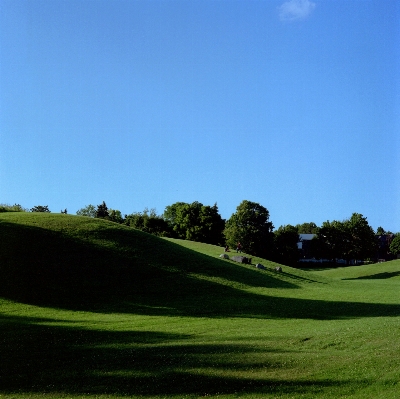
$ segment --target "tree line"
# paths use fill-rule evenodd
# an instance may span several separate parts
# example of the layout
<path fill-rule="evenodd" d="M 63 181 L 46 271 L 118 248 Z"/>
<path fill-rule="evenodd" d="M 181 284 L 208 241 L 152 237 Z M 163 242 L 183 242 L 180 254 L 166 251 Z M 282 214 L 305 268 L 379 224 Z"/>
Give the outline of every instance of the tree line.
<path fill-rule="evenodd" d="M 294 225 L 284 225 L 275 230 L 267 208 L 255 202 L 243 200 L 228 220 L 223 219 L 219 213 L 217 204 L 210 206 L 196 201 L 192 203 L 178 202 L 166 207 L 162 215 L 158 215 L 154 209 L 123 215 L 119 210 L 109 208 L 104 201 L 96 206 L 90 204 L 78 210 L 77 215 L 103 219 L 128 226 L 161 237 L 168 237 L 201 242 L 222 246 L 234 251 L 239 243 L 244 252 L 283 264 L 294 266 L 305 253 L 298 248 L 301 234 L 313 234 L 314 238 L 308 242 L 307 257 L 326 260 L 334 262 L 338 259 L 344 259 L 348 264 L 352 260 L 376 259 L 382 249 L 389 258 L 400 254 L 400 233 L 391 236 L 393 241 L 387 243 L 387 248 L 381 248 L 379 237 L 391 234 L 379 226 L 376 233 L 368 223 L 367 218 L 358 213 L 353 213 L 350 218 L 340 221 L 327 221 L 318 226 L 312 222 Z M 12 206 L 0 205 L 0 211 L 30 211 L 17 204 Z M 50 212 L 48 206 L 37 205 L 29 210 L 32 212 Z M 67 215 L 67 209 L 60 211 Z"/>
<path fill-rule="evenodd" d="M 245 253 L 293 266 L 306 254 L 297 245 L 301 241 L 300 234 L 313 234 L 314 238 L 309 243 L 306 256 L 318 259 L 324 259 L 333 263 L 342 258 L 347 264 L 354 260 L 373 260 L 380 256 L 393 257 L 400 253 L 400 233 L 396 234 L 391 242 L 386 242 L 386 248 L 380 246 L 379 236 L 393 234 L 379 226 L 376 233 L 369 224 L 366 217 L 358 213 L 353 213 L 350 218 L 340 221 L 326 221 L 319 227 L 313 222 L 294 225 L 284 225 L 275 230 L 268 209 L 258 203 L 244 200 L 239 205 L 228 220 L 224 220 L 219 213 L 217 205 L 209 206 L 196 201 L 192 203 L 177 202 L 166 207 L 163 215 L 157 215 L 154 209 L 122 216 L 120 211 L 108 210 L 104 202 L 96 207 L 90 205 L 78 211 L 77 214 L 94 217 L 100 217 L 132 227 L 155 235 L 201 242 L 223 246 L 235 250 L 239 242 Z"/>

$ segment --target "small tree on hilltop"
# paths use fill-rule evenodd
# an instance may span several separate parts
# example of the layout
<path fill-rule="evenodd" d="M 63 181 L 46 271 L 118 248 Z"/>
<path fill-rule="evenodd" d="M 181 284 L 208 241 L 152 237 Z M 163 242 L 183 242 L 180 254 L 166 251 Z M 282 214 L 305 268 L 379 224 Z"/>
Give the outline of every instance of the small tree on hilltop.
<path fill-rule="evenodd" d="M 97 218 L 108 218 L 109 215 L 108 208 L 105 202 L 103 200 L 102 204 L 98 205 L 97 208 L 95 216 Z"/>
<path fill-rule="evenodd" d="M 90 204 L 82 208 L 76 212 L 77 215 L 81 216 L 94 217 L 92 218 L 96 217 L 96 209 L 94 205 Z"/>
<path fill-rule="evenodd" d="M 31 212 L 41 212 L 50 213 L 50 211 L 48 207 L 48 205 L 44 206 L 39 205 L 37 206 L 33 206 L 35 207 L 31 208 Z"/>
<path fill-rule="evenodd" d="M 121 211 L 112 209 L 110 209 L 108 213 L 109 213 L 108 220 L 112 221 L 113 222 L 122 224 L 124 222 L 124 218 L 122 216 Z"/>

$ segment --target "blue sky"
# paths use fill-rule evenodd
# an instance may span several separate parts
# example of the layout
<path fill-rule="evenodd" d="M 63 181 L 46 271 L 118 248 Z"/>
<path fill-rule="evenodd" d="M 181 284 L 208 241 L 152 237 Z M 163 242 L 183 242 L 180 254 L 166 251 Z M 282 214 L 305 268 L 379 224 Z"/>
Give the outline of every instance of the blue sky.
<path fill-rule="evenodd" d="M 229 218 L 243 199 L 253 201 L 267 207 L 274 226 L 348 218 L 354 212 L 363 214 L 375 230 L 379 226 L 395 232 L 400 231 L 400 8 L 397 0 L 368 0 L 212 1 L 44 0 L 2 0 L 0 4 L 0 202 L 25 206 L 46 205 L 55 213 L 66 207 L 71 214 L 88 204 L 97 205 L 104 200 L 109 207 L 127 214 L 154 207 L 160 215 L 172 203 L 198 201 L 206 205 L 217 203 L 222 217 Z"/>

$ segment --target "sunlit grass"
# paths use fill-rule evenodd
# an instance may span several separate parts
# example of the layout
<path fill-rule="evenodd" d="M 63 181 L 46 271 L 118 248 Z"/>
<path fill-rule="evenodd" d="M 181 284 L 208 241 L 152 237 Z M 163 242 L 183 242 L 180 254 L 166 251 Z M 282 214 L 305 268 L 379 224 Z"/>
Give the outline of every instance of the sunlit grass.
<path fill-rule="evenodd" d="M 264 271 L 218 258 L 223 248 L 204 244 L 158 238 L 103 221 L 65 215 L 0 215 L 1 254 L 0 267 L 2 282 L 6 277 L 14 284 L 0 287 L 0 398 L 197 398 L 202 397 L 235 398 L 400 398 L 399 334 L 400 326 L 399 261 L 353 268 L 307 272 L 283 266 L 283 273 L 276 273 L 271 262 L 255 259 L 268 268 Z M 43 280 L 33 274 L 31 280 L 21 281 L 32 265 L 40 271 L 47 271 L 51 277 Z M 60 265 L 68 281 L 60 280 L 53 271 Z M 108 275 L 105 280 L 95 272 L 97 267 Z M 82 285 L 77 278 L 92 278 Z M 33 291 L 38 287 L 42 290 L 41 296 Z M 23 295 L 17 290 L 22 287 L 27 290 Z M 70 286 L 73 296 L 65 291 Z"/>

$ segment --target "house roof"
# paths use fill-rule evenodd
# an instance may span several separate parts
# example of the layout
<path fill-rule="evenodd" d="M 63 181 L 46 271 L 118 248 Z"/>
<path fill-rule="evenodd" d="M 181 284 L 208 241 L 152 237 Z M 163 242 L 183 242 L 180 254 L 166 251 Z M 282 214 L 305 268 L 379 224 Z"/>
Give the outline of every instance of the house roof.
<path fill-rule="evenodd" d="M 305 241 L 305 240 L 309 240 L 313 239 L 316 235 L 317 234 L 299 234 L 300 238 L 300 240 Z"/>

